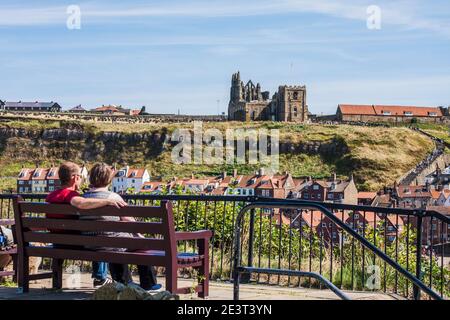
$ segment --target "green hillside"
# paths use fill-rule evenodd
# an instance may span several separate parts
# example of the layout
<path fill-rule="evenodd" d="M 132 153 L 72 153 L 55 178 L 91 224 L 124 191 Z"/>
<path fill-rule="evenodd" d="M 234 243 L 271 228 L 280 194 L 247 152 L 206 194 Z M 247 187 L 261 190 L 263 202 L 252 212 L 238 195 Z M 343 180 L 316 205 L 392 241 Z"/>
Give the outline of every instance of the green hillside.
<path fill-rule="evenodd" d="M 258 169 L 260 165 L 178 165 L 173 163 L 170 158 L 173 145 L 165 143 L 165 138 L 177 128 L 192 129 L 192 123 L 177 123 L 133 124 L 82 122 L 19 118 L 21 119 L 0 118 L 0 130 L 5 133 L 0 136 L 0 189 L 6 190 L 15 186 L 15 177 L 22 166 L 48 165 L 57 164 L 66 159 L 89 164 L 99 161 L 136 166 L 146 166 L 154 177 L 168 178 L 189 176 L 193 173 L 197 176 L 218 174 L 223 171 L 231 172 L 234 167 L 241 173 L 252 173 Z M 433 149 L 433 143 L 426 137 L 407 128 L 366 127 L 342 125 L 305 125 L 267 122 L 247 123 L 204 123 L 204 129 L 216 128 L 223 132 L 229 128 L 279 129 L 281 150 L 280 159 L 280 172 L 289 171 L 296 177 L 328 177 L 335 171 L 339 177 L 348 177 L 353 174 L 360 189 L 375 191 L 389 184 L 413 167 Z"/>

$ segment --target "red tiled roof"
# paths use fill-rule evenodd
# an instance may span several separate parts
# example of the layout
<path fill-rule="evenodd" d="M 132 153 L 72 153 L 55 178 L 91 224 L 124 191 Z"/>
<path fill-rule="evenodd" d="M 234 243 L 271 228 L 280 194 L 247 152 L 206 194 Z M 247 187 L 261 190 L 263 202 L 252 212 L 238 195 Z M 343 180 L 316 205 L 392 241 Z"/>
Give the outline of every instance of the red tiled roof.
<path fill-rule="evenodd" d="M 133 168 L 129 168 L 127 173 L 125 174 L 127 175 L 122 177 L 131 178 L 142 179 L 144 174 L 146 170 L 145 168 L 139 168 L 137 169 Z M 113 170 L 114 174 L 114 177 L 119 177 L 120 172 L 121 172 L 127 169 L 125 168 L 124 168 L 117 170 Z M 134 177 L 133 175 L 134 173 Z"/>
<path fill-rule="evenodd" d="M 397 191 L 398 196 L 401 198 L 431 198 L 432 196 L 430 191 L 426 191 L 426 187 L 424 186 L 398 186 L 396 191 Z"/>
<path fill-rule="evenodd" d="M 209 183 L 209 180 L 205 179 L 188 179 L 184 181 L 185 186 L 186 185 L 204 185 Z"/>
<path fill-rule="evenodd" d="M 142 179 L 146 169 L 144 168 L 141 168 L 137 169 L 129 169 L 128 174 L 128 178 L 131 178 Z"/>
<path fill-rule="evenodd" d="M 441 194 L 442 193 L 436 190 L 432 189 L 430 191 L 432 198 L 437 200 L 440 196 Z"/>
<path fill-rule="evenodd" d="M 141 191 L 144 192 L 151 192 L 157 190 L 161 185 L 165 185 L 164 184 L 163 182 L 156 181 L 152 181 L 154 182 L 147 182 L 143 184 Z"/>
<path fill-rule="evenodd" d="M 49 180 L 59 180 L 59 168 L 57 167 L 53 167 L 49 169 L 46 179 Z"/>
<path fill-rule="evenodd" d="M 25 181 L 31 180 L 32 175 L 34 171 L 34 169 L 22 168 L 19 174 L 18 179 L 18 180 Z"/>
<path fill-rule="evenodd" d="M 45 180 L 47 175 L 49 171 L 49 169 L 40 168 L 36 168 L 33 173 L 32 176 L 32 180 Z"/>
<path fill-rule="evenodd" d="M 430 116 L 430 113 L 435 113 L 437 117 L 442 117 L 442 111 L 437 107 L 429 107 L 407 106 L 381 105 L 354 105 L 340 104 L 338 107 L 342 114 L 349 115 L 365 115 L 382 116 L 384 112 L 389 112 L 393 116 L 404 116 L 406 112 L 411 113 L 411 116 L 427 117 Z"/>
<path fill-rule="evenodd" d="M 360 199 L 371 199 L 371 200 L 375 198 L 377 195 L 377 193 L 375 192 L 358 192 L 358 194 L 357 198 Z"/>

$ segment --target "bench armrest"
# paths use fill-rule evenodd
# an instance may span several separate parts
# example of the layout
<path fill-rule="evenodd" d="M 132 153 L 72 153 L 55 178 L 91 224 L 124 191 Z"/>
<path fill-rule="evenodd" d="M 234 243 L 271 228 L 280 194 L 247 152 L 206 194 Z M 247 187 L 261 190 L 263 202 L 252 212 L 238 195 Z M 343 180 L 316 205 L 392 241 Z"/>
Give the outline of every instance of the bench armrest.
<path fill-rule="evenodd" d="M 177 241 L 189 240 L 208 239 L 212 237 L 212 231 L 206 230 L 199 230 L 201 231 L 189 232 L 177 232 L 175 233 L 175 237 Z"/>

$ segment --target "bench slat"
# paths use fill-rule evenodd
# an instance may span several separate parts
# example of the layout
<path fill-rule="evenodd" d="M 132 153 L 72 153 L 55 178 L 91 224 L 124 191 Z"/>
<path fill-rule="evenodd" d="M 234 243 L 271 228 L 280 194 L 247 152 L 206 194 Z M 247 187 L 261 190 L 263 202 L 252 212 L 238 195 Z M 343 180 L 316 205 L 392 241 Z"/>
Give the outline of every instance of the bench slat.
<path fill-rule="evenodd" d="M 167 213 L 165 209 L 160 207 L 129 206 L 120 209 L 111 206 L 89 210 L 80 210 L 70 205 L 64 204 L 33 203 L 28 202 L 18 202 L 23 213 L 31 213 L 71 215 L 108 216 L 122 216 L 154 218 L 163 218 L 167 217 Z"/>
<path fill-rule="evenodd" d="M 24 242 L 49 243 L 63 245 L 98 247 L 119 248 L 125 248 L 129 250 L 158 250 L 165 251 L 167 248 L 167 241 L 160 239 L 151 239 L 123 237 L 94 236 L 84 235 L 57 234 L 29 231 L 31 232 L 24 232 L 23 235 Z"/>
<path fill-rule="evenodd" d="M 145 253 L 125 252 L 119 252 L 121 253 L 114 252 L 98 251 L 76 250 L 59 249 L 40 247 L 30 247 L 24 249 L 27 256 L 43 257 L 59 259 L 90 261 L 106 262 L 124 264 L 144 265 L 161 266 L 168 266 L 171 262 L 168 256 L 159 254 L 150 255 Z"/>
<path fill-rule="evenodd" d="M 96 231 L 123 232 L 136 233 L 159 234 L 165 236 L 167 233 L 162 223 L 154 222 L 142 222 L 104 221 L 82 220 L 53 219 L 35 218 L 22 218 L 22 225 L 26 228 L 34 228 L 55 229 L 62 230 L 85 231 Z"/>

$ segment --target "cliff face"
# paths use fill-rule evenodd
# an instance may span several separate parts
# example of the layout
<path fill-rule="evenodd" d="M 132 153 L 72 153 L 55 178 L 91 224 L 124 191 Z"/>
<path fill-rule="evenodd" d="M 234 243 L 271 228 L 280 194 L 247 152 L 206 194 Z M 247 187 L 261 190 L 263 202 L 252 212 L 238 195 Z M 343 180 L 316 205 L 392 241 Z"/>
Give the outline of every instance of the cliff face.
<path fill-rule="evenodd" d="M 12 128 L 0 128 L 0 156 L 5 160 L 10 159 L 27 162 L 32 161 L 71 160 L 81 162 L 85 162 L 104 161 L 110 163 L 116 162 L 121 163 L 127 162 L 131 164 L 137 164 L 146 157 L 152 158 L 158 156 L 163 150 L 164 142 L 167 136 L 162 132 L 156 132 L 127 134 L 116 132 L 93 133 L 79 128 L 71 128 L 31 130 Z"/>
<path fill-rule="evenodd" d="M 81 128 L 68 128 L 33 130 L 14 128 L 0 128 L 0 152 L 2 157 L 8 156 L 18 160 L 30 161 L 30 157 L 36 160 L 48 158 L 52 160 L 61 159 L 71 159 L 75 161 L 90 162 L 99 161 L 138 164 L 146 159 L 158 157 L 161 153 L 174 145 L 168 133 L 163 131 L 143 133 L 132 133 L 110 132 L 93 133 Z M 297 153 L 314 154 L 324 156 L 341 156 L 349 151 L 344 141 L 336 139 L 326 141 L 293 143 L 284 141 L 280 141 L 280 154 Z"/>

